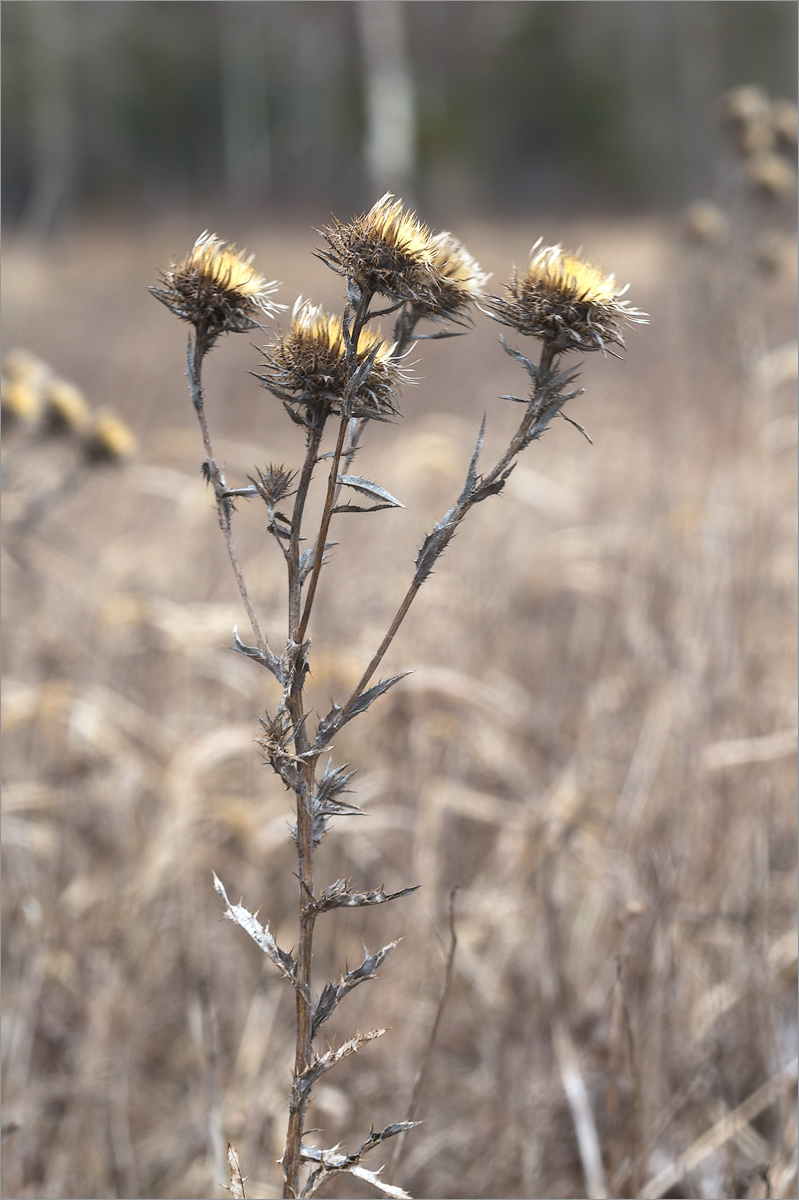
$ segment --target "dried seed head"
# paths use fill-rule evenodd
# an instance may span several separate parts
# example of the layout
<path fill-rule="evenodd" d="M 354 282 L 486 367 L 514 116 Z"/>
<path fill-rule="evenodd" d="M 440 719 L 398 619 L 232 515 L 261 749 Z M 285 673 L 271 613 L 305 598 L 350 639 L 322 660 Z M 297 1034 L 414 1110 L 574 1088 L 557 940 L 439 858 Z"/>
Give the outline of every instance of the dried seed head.
<path fill-rule="evenodd" d="M 85 443 L 86 452 L 89 459 L 95 462 L 119 463 L 133 456 L 137 449 L 137 441 L 132 431 L 122 420 L 110 413 L 98 413 L 95 417 Z"/>
<path fill-rule="evenodd" d="M 88 426 L 90 415 L 88 404 L 79 389 L 72 384 L 63 380 L 55 379 L 46 386 L 44 393 L 46 419 L 53 432 L 80 432 Z"/>
<path fill-rule="evenodd" d="M 0 384 L 0 409 L 2 413 L 3 420 L 15 425 L 32 425 L 39 417 L 41 413 L 41 397 L 38 389 L 25 379 L 9 379 L 3 378 Z"/>
<path fill-rule="evenodd" d="M 369 211 L 345 224 L 334 218 L 331 226 L 319 231 L 330 247 L 316 254 L 336 272 L 346 277 L 351 290 L 359 295 L 380 293 L 396 303 L 408 301 L 434 306 L 440 280 L 435 265 L 437 250 L 435 241 L 429 229 L 418 221 L 415 215 L 404 210 L 402 200 L 387 192 Z"/>
<path fill-rule="evenodd" d="M 291 325 L 285 333 L 261 351 L 265 360 L 265 370 L 253 373 L 267 389 L 291 407 L 305 409 L 305 423 L 316 425 L 330 412 L 385 420 L 395 413 L 395 390 L 406 378 L 399 361 L 377 331 L 365 328 L 360 332 L 354 369 L 349 364 L 347 340 L 341 316 L 327 314 L 300 297 L 294 306 Z"/>
<path fill-rule="evenodd" d="M 437 283 L 431 288 L 435 301 L 431 304 L 414 304 L 416 317 L 459 320 L 466 316 L 471 305 L 481 297 L 485 285 L 490 276 L 481 270 L 480 266 L 463 244 L 446 230 L 433 237 L 434 256 L 431 264 L 438 276 Z"/>
<path fill-rule="evenodd" d="M 618 288 L 613 275 L 606 276 L 597 268 L 574 254 L 564 252 L 560 246 L 541 247 L 540 240 L 534 247 L 527 272 L 521 277 L 515 269 L 506 285 L 506 297 L 487 297 L 485 308 L 489 316 L 523 334 L 537 337 L 547 342 L 556 354 L 573 349 L 585 351 L 607 350 L 612 344 L 623 348 L 622 325 L 632 323 L 647 323 L 647 315 L 621 299 L 628 287 Z"/>
<path fill-rule="evenodd" d="M 276 281 L 267 282 L 252 266 L 253 256 L 246 257 L 233 245 L 220 240 L 217 236 L 206 231 L 197 240 L 190 254 L 180 264 L 173 264 L 162 276 L 163 286 L 148 289 L 177 316 L 214 337 L 224 332 L 243 332 L 259 326 L 258 316 L 262 314 L 273 316 L 284 306 L 269 299 L 278 287 Z"/>

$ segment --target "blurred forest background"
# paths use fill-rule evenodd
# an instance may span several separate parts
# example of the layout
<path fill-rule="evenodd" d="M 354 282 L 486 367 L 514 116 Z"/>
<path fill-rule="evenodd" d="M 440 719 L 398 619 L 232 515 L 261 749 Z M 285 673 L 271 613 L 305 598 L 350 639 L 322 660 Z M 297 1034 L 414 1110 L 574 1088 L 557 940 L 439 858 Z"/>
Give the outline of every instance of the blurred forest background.
<path fill-rule="evenodd" d="M 345 221 L 392 188 L 435 230 L 452 229 L 500 289 L 539 236 L 583 252 L 622 283 L 652 323 L 630 330 L 625 360 L 571 356 L 586 392 L 568 406 L 595 444 L 562 420 L 527 451 L 502 494 L 477 508 L 420 594 L 385 663 L 385 673 L 414 672 L 337 739 L 336 760 L 357 768 L 353 798 L 369 816 L 336 823 L 319 854 L 320 879 L 421 890 L 387 909 L 335 913 L 317 941 L 319 979 L 402 937 L 376 984 L 349 996 L 331 1023 L 331 1038 L 386 1024 L 391 1032 L 321 1082 L 311 1115 L 322 1145 L 359 1145 L 370 1129 L 404 1117 L 442 990 L 451 888 L 458 884 L 456 967 L 414 1129 L 391 1178 L 418 1198 L 797 1197 L 797 375 L 796 2 L 408 2 L 8 2 L 2 3 L 3 814 L 2 1193 L 4 1197 L 224 1197 L 226 1139 L 238 1148 L 250 1197 L 278 1197 L 295 1022 L 290 989 L 239 930 L 221 920 L 211 870 L 290 947 L 296 939 L 296 890 L 287 798 L 253 744 L 276 693 L 255 665 L 229 649 L 245 620 L 200 467 L 202 449 L 184 378 L 186 331 L 145 289 L 208 228 L 246 248 L 289 307 L 299 293 L 340 313 L 344 286 L 313 254 L 332 212 Z M 405 591 L 420 540 L 458 495 L 484 413 L 487 463 L 505 448 L 525 374 L 500 348 L 495 325 L 478 312 L 470 335 L 417 346 L 398 422 L 369 430 L 357 467 L 402 500 L 406 508 L 341 522 L 314 614 L 310 702 L 323 712 L 358 680 Z M 273 325 L 215 346 L 205 374 L 210 429 L 232 486 L 272 461 L 298 466 L 302 435 L 251 376 Z M 285 636 L 282 562 L 265 535 L 263 510 L 242 501 L 235 528 L 252 595 L 274 646 Z M 373 1195 L 363 1182 L 335 1180 L 330 1197 Z"/>
<path fill-rule="evenodd" d="M 167 207 L 207 205 L 209 198 L 252 213 L 309 202 L 316 208 L 363 208 L 363 195 L 389 186 L 419 204 L 521 211 L 554 204 L 571 212 L 674 208 L 714 186 L 713 144 L 718 96 L 741 82 L 762 86 L 771 96 L 795 96 L 797 8 L 793 2 L 595 3 L 457 2 L 307 3 L 48 2 L 3 4 L 3 217 L 42 232 L 77 214 L 118 213 L 137 219 L 161 215 Z"/>

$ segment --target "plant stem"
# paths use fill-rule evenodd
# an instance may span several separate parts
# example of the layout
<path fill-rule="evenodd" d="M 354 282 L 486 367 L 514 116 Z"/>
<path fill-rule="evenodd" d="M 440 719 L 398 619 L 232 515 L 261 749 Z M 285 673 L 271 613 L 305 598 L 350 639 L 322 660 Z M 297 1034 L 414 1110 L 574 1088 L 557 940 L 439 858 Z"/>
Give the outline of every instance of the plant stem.
<path fill-rule="evenodd" d="M 347 417 L 341 417 L 337 442 L 329 474 L 327 492 L 319 530 L 312 572 L 309 583 L 302 618 L 296 639 L 297 643 L 302 643 L 306 633 L 320 573 L 324 558 L 324 551 L 337 491 L 339 468 L 349 421 Z"/>
<path fill-rule="evenodd" d="M 198 327 L 194 344 L 190 335 L 187 353 L 187 374 L 191 397 L 200 425 L 206 457 L 207 477 L 213 488 L 221 527 L 236 580 L 258 647 L 267 662 L 274 658 L 260 624 L 249 594 L 236 548 L 231 525 L 232 503 L 224 494 L 224 479 L 216 462 L 205 412 L 201 378 L 203 357 L 209 347 L 202 329 Z"/>
<path fill-rule="evenodd" d="M 302 759 L 303 784 L 296 792 L 299 895 L 299 927 L 296 1002 L 297 1026 L 294 1077 L 283 1161 L 285 1199 L 294 1200 L 298 1196 L 303 1130 L 310 1089 L 302 1085 L 302 1078 L 312 1059 L 311 975 L 315 911 L 309 902 L 314 896 L 314 875 L 313 802 L 317 756 Z M 296 655 L 288 688 L 288 711 L 295 734 L 295 750 L 298 757 L 307 753 L 309 745 L 304 726 L 304 654 L 302 647 L 307 631 L 324 557 L 325 546 L 338 488 L 338 476 L 350 417 L 342 415 L 335 449 L 328 478 L 327 491 L 315 548 L 314 559 L 301 618 L 302 580 L 300 568 L 301 526 L 305 503 L 318 453 L 325 421 L 321 419 L 309 434 L 306 455 L 293 511 L 289 549 L 289 631 Z M 356 371 L 358 340 L 367 316 L 371 295 L 363 294 L 357 308 L 347 348 L 350 370 Z"/>
<path fill-rule="evenodd" d="M 306 455 L 299 481 L 292 516 L 289 544 L 288 560 L 289 578 L 289 636 L 296 645 L 301 643 L 299 631 L 302 602 L 302 580 L 300 566 L 301 529 L 305 505 L 322 437 L 324 423 L 320 422 L 319 426 L 310 427 L 307 437 Z"/>

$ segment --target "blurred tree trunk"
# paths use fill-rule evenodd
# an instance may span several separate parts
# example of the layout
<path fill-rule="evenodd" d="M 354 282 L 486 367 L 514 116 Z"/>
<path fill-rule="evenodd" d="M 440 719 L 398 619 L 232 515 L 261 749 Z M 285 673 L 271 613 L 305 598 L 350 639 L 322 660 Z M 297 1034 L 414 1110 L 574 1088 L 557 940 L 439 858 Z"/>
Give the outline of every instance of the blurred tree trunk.
<path fill-rule="evenodd" d="M 232 194 L 262 195 L 269 187 L 271 176 L 271 149 L 268 125 L 267 63 L 262 6 L 254 3 L 226 3 L 218 4 L 222 130 L 226 183 Z"/>
<path fill-rule="evenodd" d="M 356 6 L 362 51 L 366 128 L 364 153 L 368 178 L 379 193 L 389 189 L 404 195 L 412 182 L 416 166 L 416 100 L 406 33 L 406 15 L 401 0 L 361 0 Z"/>
<path fill-rule="evenodd" d="M 53 0 L 23 5 L 29 36 L 28 70 L 30 74 L 29 153 L 31 188 L 22 219 L 23 226 L 34 236 L 46 236 L 52 229 L 58 215 L 69 207 L 75 183 L 76 115 L 70 69 L 74 50 L 70 6 Z"/>

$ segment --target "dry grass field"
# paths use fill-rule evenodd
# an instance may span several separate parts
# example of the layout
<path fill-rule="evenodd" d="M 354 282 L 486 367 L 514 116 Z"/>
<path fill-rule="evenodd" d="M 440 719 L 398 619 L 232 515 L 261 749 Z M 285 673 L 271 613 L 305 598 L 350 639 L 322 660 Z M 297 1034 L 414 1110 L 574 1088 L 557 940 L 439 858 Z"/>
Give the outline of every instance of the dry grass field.
<path fill-rule="evenodd" d="M 369 814 L 334 826 L 318 857 L 323 879 L 421 890 L 386 909 L 333 913 L 317 938 L 319 976 L 402 936 L 376 983 L 348 997 L 330 1024 L 331 1039 L 384 1024 L 391 1032 L 321 1081 L 310 1118 L 324 1144 L 360 1144 L 370 1128 L 403 1119 L 442 988 L 453 886 L 458 941 L 453 982 L 420 1102 L 421 1126 L 407 1136 L 393 1180 L 417 1197 L 793 1197 L 797 1196 L 796 441 L 796 273 L 762 277 L 749 268 L 746 234 L 725 248 L 686 248 L 666 222 L 558 223 L 552 216 L 538 223 L 468 221 L 454 230 L 499 284 L 538 236 L 579 247 L 623 281 L 652 324 L 630 331 L 626 362 L 587 355 L 571 415 L 589 429 L 593 446 L 563 420 L 525 453 L 504 494 L 477 507 L 424 588 L 381 673 L 415 671 L 337 738 L 335 759 L 358 768 L 355 798 Z M 290 947 L 296 934 L 296 884 L 288 795 L 258 754 L 256 716 L 275 706 L 276 682 L 230 648 L 233 626 L 248 630 L 200 466 L 202 450 L 184 379 L 185 331 L 144 289 L 201 232 L 205 218 L 147 231 L 97 228 L 41 248 L 9 234 L 4 244 L 3 350 L 24 346 L 134 428 L 140 452 L 125 466 L 82 466 L 74 440 L 8 424 L 3 441 L 3 1193 L 4 1197 L 224 1197 L 226 1140 L 238 1149 L 250 1197 L 280 1196 L 286 1098 L 294 1049 L 293 996 L 255 945 L 221 916 L 212 871 Z M 418 345 L 400 422 L 371 430 L 358 465 L 407 506 L 339 526 L 314 625 L 312 697 L 322 712 L 360 676 L 408 583 L 417 545 L 459 492 L 482 414 L 487 413 L 486 463 L 503 448 L 516 411 L 498 396 L 527 386 L 497 342 L 498 327 L 480 315 L 469 337 Z M 257 465 L 301 459 L 301 433 L 248 373 L 259 360 L 247 335 L 222 339 L 206 367 L 208 415 L 229 482 L 242 484 Z M 253 251 L 265 275 L 285 281 L 278 298 L 339 303 L 340 283 L 312 254 L 326 209 L 290 224 L 217 230 Z M 239 505 L 238 544 L 272 644 L 285 637 L 283 571 L 260 506 Z M 368 1196 L 367 1186 L 343 1177 L 328 1195 Z M 32 507 L 65 480 L 53 504 Z"/>

